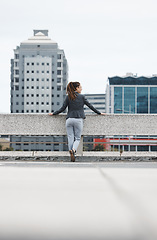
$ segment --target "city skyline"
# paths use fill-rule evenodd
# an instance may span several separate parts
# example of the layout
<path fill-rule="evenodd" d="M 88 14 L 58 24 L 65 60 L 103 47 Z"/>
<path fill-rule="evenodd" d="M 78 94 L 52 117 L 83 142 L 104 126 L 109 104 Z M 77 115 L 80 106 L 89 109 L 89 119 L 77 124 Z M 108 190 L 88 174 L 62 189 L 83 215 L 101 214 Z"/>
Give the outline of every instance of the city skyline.
<path fill-rule="evenodd" d="M 83 87 L 83 93 L 105 93 L 105 90 L 107 78 L 117 75 L 122 76 L 127 72 L 131 72 L 139 76 L 156 74 L 156 42 L 157 34 L 155 30 L 157 17 L 156 12 L 157 2 L 154 0 L 146 1 L 136 0 L 118 0 L 120 1 L 112 0 L 85 1 L 81 0 L 77 2 L 70 0 L 51 1 L 47 0 L 44 3 L 30 0 L 24 3 L 17 0 L 11 2 L 7 1 L 1 1 L 0 5 L 2 12 L 0 17 L 1 21 L 1 30 L 0 49 L 1 53 L 0 66 L 1 71 L 0 80 L 1 85 L 0 92 L 0 99 L 2 103 L 0 109 L 0 113 L 10 113 L 10 59 L 13 58 L 13 49 L 20 44 L 20 42 L 27 39 L 32 36 L 33 29 L 48 29 L 50 38 L 58 42 L 60 48 L 65 50 L 69 66 L 69 81 L 80 81 Z"/>

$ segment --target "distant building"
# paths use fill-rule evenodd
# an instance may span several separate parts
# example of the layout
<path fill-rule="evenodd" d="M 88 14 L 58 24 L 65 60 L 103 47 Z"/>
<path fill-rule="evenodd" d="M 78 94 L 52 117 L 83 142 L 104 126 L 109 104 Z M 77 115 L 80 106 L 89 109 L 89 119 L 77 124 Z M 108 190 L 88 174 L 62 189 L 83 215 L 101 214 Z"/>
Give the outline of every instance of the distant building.
<path fill-rule="evenodd" d="M 95 108 L 101 112 L 105 112 L 105 94 L 84 94 L 86 98 Z M 95 113 L 89 108 L 87 108 L 89 107 L 85 105 L 84 108 L 85 114 L 90 114 Z"/>
<path fill-rule="evenodd" d="M 129 114 L 127 113 L 134 114 L 148 114 L 146 113 L 151 114 L 157 113 L 157 76 L 146 77 L 146 76 L 137 77 L 137 75 L 129 74 L 126 75 L 128 76 L 121 77 L 117 76 L 108 78 L 108 83 L 106 93 L 106 112 L 109 113 L 118 113 L 118 114 L 122 113 Z"/>
<path fill-rule="evenodd" d="M 66 95 L 66 87 L 68 79 L 68 67 L 66 58 L 63 50 L 58 48 L 58 44 L 52 40 L 48 36 L 48 30 L 34 30 L 34 36 L 25 41 L 21 42 L 20 46 L 17 46 L 14 52 L 14 59 L 11 60 L 11 113 L 47 113 L 52 112 L 56 110 L 61 107 L 64 99 Z M 48 142 L 54 142 L 61 138 L 57 137 L 57 140 L 53 137 L 44 138 L 48 143 L 42 144 L 29 144 L 28 141 L 43 142 L 43 137 L 21 136 L 12 137 L 12 142 L 19 142 L 11 145 L 16 150 L 45 150 L 49 151 L 54 150 L 64 150 L 58 143 L 54 144 Z M 19 144 L 20 140 L 27 143 Z"/>

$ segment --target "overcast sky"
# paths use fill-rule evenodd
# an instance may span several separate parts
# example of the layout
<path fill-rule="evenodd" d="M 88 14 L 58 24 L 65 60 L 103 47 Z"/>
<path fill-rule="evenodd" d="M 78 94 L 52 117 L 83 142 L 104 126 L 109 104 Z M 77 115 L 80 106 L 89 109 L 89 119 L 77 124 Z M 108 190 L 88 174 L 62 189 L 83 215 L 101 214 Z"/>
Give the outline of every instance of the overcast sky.
<path fill-rule="evenodd" d="M 105 93 L 106 84 L 107 78 L 116 75 L 123 76 L 128 72 L 137 73 L 139 76 L 157 74 L 157 0 L 63 0 L 26 0 L 28 1 L 16 0 L 12 1 L 8 0 L 0 0 L 0 55 L 0 113 L 10 113 L 10 59 L 13 58 L 13 49 L 20 44 L 21 41 L 26 40 L 33 35 L 33 29 L 48 29 L 50 38 L 56 41 L 61 49 L 64 49 L 69 67 L 69 81 L 80 81 L 83 88 L 83 93 Z"/>

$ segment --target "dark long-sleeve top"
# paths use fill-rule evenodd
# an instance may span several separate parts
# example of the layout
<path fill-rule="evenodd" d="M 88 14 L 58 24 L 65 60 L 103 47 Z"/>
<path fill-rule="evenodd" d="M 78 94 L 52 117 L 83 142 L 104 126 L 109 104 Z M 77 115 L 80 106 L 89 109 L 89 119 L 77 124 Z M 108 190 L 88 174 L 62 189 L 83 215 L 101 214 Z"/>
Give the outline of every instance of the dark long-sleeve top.
<path fill-rule="evenodd" d="M 53 113 L 53 115 L 56 115 L 62 112 L 68 107 L 68 111 L 66 119 L 71 118 L 81 118 L 85 119 L 84 106 L 85 105 L 86 105 L 97 114 L 101 114 L 100 112 L 91 105 L 85 97 L 84 95 L 77 93 L 75 100 L 70 100 L 68 96 L 66 96 L 66 97 L 63 104 L 61 108 Z"/>

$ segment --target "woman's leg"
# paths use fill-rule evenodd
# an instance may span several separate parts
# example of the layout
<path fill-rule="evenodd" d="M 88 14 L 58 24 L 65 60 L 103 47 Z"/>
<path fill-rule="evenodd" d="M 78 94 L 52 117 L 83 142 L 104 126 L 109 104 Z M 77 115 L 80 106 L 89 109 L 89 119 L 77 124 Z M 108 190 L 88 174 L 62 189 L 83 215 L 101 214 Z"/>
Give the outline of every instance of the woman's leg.
<path fill-rule="evenodd" d="M 74 141 L 74 133 L 73 122 L 71 118 L 68 118 L 66 121 L 66 126 L 68 141 L 68 146 L 69 150 L 72 150 Z"/>
<path fill-rule="evenodd" d="M 77 149 L 79 145 L 80 141 L 83 128 L 83 119 L 81 118 L 77 119 L 77 117 L 74 122 L 74 141 L 73 148 L 76 152 L 77 150 Z"/>

